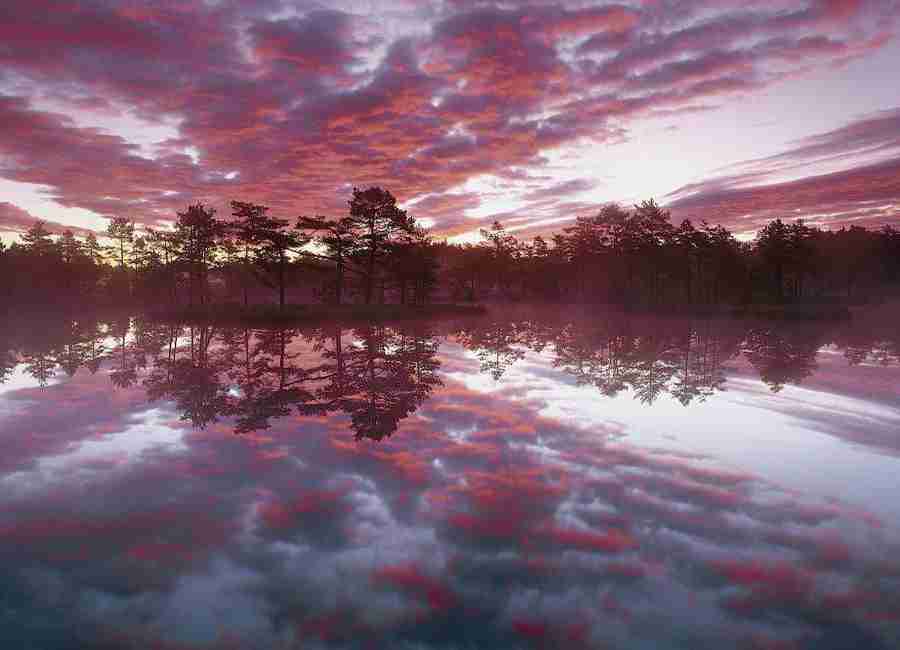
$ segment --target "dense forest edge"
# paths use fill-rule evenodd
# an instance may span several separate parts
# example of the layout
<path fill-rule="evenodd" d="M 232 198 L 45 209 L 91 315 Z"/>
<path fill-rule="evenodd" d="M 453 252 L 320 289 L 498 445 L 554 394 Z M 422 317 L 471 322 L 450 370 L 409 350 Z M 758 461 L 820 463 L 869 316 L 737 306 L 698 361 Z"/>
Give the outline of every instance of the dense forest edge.
<path fill-rule="evenodd" d="M 92 231 L 80 239 L 70 229 L 56 236 L 39 220 L 9 246 L 0 243 L 0 292 L 7 305 L 94 307 L 112 306 L 142 310 L 159 317 L 246 320 L 308 320 L 334 318 L 399 318 L 412 315 L 479 313 L 482 303 L 541 302 L 615 305 L 626 309 L 760 317 L 839 318 L 849 315 L 848 306 L 876 303 L 900 295 L 900 229 L 887 225 L 876 231 L 857 226 L 829 231 L 802 221 L 773 220 L 760 229 L 752 241 L 740 241 L 724 226 L 673 220 L 670 213 L 650 199 L 630 209 L 607 203 L 593 216 L 581 217 L 550 237 L 517 238 L 498 222 L 481 231 L 478 243 L 456 244 L 436 239 L 383 188 L 353 189 L 346 217 L 300 216 L 292 221 L 272 216 L 266 206 L 232 200 L 230 220 L 218 218 L 214 209 L 198 202 L 177 213 L 173 229 L 142 227 L 124 216 L 111 219 L 102 244 Z"/>

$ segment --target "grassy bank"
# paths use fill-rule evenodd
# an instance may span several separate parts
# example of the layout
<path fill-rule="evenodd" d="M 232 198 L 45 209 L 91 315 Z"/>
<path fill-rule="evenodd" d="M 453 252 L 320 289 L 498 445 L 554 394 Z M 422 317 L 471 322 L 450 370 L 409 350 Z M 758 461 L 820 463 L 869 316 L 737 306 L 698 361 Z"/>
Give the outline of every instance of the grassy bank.
<path fill-rule="evenodd" d="M 322 321 L 381 321 L 423 319 L 456 316 L 481 315 L 487 311 L 483 306 L 476 304 L 440 304 L 418 305 L 382 304 L 376 305 L 351 304 L 347 305 L 301 304 L 286 305 L 282 310 L 276 305 L 252 305 L 247 307 L 234 303 L 181 307 L 171 309 L 147 310 L 147 314 L 151 319 L 185 322 L 196 322 L 276 324 L 304 323 Z"/>

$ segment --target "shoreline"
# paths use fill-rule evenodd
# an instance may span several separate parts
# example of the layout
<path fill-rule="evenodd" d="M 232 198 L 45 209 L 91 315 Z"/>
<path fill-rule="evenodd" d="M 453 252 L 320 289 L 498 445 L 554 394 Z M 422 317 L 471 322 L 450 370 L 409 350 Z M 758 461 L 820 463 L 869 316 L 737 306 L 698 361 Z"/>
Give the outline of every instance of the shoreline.
<path fill-rule="evenodd" d="M 481 304 L 461 304 L 447 303 L 423 305 L 403 305 L 397 304 L 357 305 L 288 304 L 282 310 L 276 305 L 253 305 L 246 307 L 229 303 L 194 307 L 187 307 L 159 310 L 144 310 L 145 315 L 155 320 L 171 321 L 258 323 L 305 323 L 321 321 L 358 321 L 362 320 L 381 321 L 427 319 L 444 317 L 479 316 L 487 313 L 486 307 Z"/>

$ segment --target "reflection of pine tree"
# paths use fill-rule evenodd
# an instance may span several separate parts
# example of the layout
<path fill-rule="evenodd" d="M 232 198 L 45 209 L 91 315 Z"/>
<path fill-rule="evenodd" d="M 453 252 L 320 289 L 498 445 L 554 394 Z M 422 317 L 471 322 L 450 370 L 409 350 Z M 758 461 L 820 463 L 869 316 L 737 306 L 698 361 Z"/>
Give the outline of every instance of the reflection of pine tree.
<path fill-rule="evenodd" d="M 71 321 L 70 337 L 63 345 L 58 358 L 60 366 L 69 377 L 74 376 L 80 366 L 83 365 L 87 357 L 87 342 L 84 338 L 80 330 L 76 321 Z"/>
<path fill-rule="evenodd" d="M 436 373 L 441 363 L 436 359 L 437 341 L 426 331 L 392 328 L 381 325 L 368 325 L 344 334 L 339 325 L 313 333 L 314 349 L 319 355 L 320 362 L 306 371 L 303 375 L 316 399 L 297 406 L 302 413 L 325 413 L 338 410 L 349 414 L 357 438 L 381 439 L 395 432 L 400 421 L 416 410 L 440 381 Z"/>
<path fill-rule="evenodd" d="M 575 379 L 577 385 L 594 385 L 603 395 L 616 396 L 623 390 L 631 389 L 637 399 L 649 404 L 668 392 L 685 405 L 698 398 L 702 400 L 721 388 L 724 381 L 721 364 L 735 354 L 741 338 L 739 332 L 712 333 L 709 323 L 701 328 L 685 323 L 668 332 L 677 323 L 633 322 L 623 317 L 596 321 L 578 320 L 553 324 L 536 321 L 520 321 L 504 325 L 493 322 L 483 325 L 477 323 L 457 336 L 466 347 L 473 348 L 482 360 L 482 372 L 493 372 L 498 367 L 490 362 L 503 358 L 505 352 L 513 348 L 518 359 L 523 352 L 512 347 L 513 343 L 541 352 L 549 342 L 553 345 L 554 356 L 553 365 Z M 491 349 L 490 344 L 500 342 L 499 349 Z"/>
<path fill-rule="evenodd" d="M 560 329 L 554 339 L 555 359 L 553 364 L 575 378 L 578 385 L 595 385 L 604 395 L 614 396 L 627 387 L 626 376 L 622 363 L 623 347 L 629 339 L 614 333 L 604 324 L 599 327 L 589 326 L 584 323 L 570 323 Z"/>
<path fill-rule="evenodd" d="M 19 347 L 21 354 L 20 358 L 26 372 L 37 380 L 39 387 L 45 387 L 55 375 L 57 369 L 64 354 L 66 343 L 72 339 L 72 321 L 68 319 L 48 319 L 23 329 Z"/>
<path fill-rule="evenodd" d="M 189 421 L 196 427 L 203 427 L 217 420 L 218 416 L 223 412 L 226 402 L 225 394 L 214 368 L 203 363 L 197 364 L 183 358 L 175 361 L 171 367 L 171 381 L 166 395 L 175 402 L 177 410 L 181 413 L 181 419 Z"/>
<path fill-rule="evenodd" d="M 518 361 L 524 358 L 526 352 L 521 348 L 524 343 L 517 328 L 513 323 L 496 320 L 483 326 L 461 331 L 458 335 L 459 340 L 466 348 L 474 351 L 480 363 L 480 372 L 489 373 L 495 381 L 499 381 L 508 369 Z"/>
<path fill-rule="evenodd" d="M 407 331 L 401 333 L 401 337 L 399 360 L 403 372 L 409 372 L 413 389 L 411 394 L 414 402 L 418 405 L 429 397 L 435 385 L 441 385 L 441 381 L 437 373 L 441 365 L 436 355 L 439 347 L 437 339 L 423 331 Z"/>
<path fill-rule="evenodd" d="M 678 350 L 680 357 L 678 364 L 675 368 L 673 385 L 671 390 L 672 394 L 682 405 L 686 406 L 699 396 L 703 395 L 705 397 L 703 384 L 704 370 L 703 352 L 695 348 L 696 334 L 690 331 L 682 340 Z"/>
<path fill-rule="evenodd" d="M 900 362 L 900 328 L 888 328 L 884 331 L 875 331 L 884 327 L 881 323 L 867 323 L 860 325 L 842 328 L 836 336 L 835 343 L 844 350 L 844 355 L 850 365 L 857 365 L 871 360 L 875 363 L 881 365 L 888 365 L 894 362 Z"/>
<path fill-rule="evenodd" d="M 128 317 L 115 322 L 111 326 L 111 332 L 116 342 L 116 348 L 110 353 L 114 364 L 113 368 L 110 372 L 110 378 L 114 386 L 121 388 L 131 387 L 135 383 L 137 376 L 137 369 L 129 350 L 128 335 L 132 324 Z"/>
<path fill-rule="evenodd" d="M 307 369 L 305 376 L 316 398 L 301 408 L 308 413 L 326 413 L 339 407 L 340 399 L 350 391 L 344 340 L 344 332 L 340 325 L 336 324 L 310 333 L 308 339 L 313 342 L 313 349 L 319 356 L 319 363 Z"/>
<path fill-rule="evenodd" d="M 96 374 L 100 367 L 106 352 L 106 348 L 103 342 L 104 335 L 95 323 L 94 329 L 88 341 L 85 351 L 84 363 L 86 367 L 91 374 Z"/>
<path fill-rule="evenodd" d="M 370 326 L 355 331 L 348 337 L 340 327 L 326 328 L 302 337 L 313 342 L 312 351 L 319 356 L 312 363 L 301 367 L 295 343 L 300 341 L 299 332 L 291 329 L 227 330 L 222 332 L 217 345 L 210 346 L 211 335 L 191 330 L 189 346 L 183 346 L 179 357 L 177 345 L 169 344 L 166 358 L 158 358 L 146 383 L 151 399 L 167 397 L 174 400 L 184 417 L 200 427 L 223 415 L 235 417 L 235 433 L 244 433 L 269 427 L 272 419 L 287 416 L 293 411 L 306 415 L 323 415 L 336 411 L 348 412 L 357 437 L 381 438 L 395 432 L 399 422 L 417 408 L 439 381 L 437 375 L 436 344 L 433 338 L 423 334 L 412 334 L 380 326 Z"/>
<path fill-rule="evenodd" d="M 686 406 L 696 399 L 703 401 L 716 392 L 723 390 L 725 379 L 722 369 L 722 364 L 737 354 L 740 337 L 729 336 L 728 330 L 712 333 L 709 321 L 691 330 L 678 344 L 678 353 L 680 358 L 675 371 L 674 381 L 671 390 L 673 396 Z"/>
<path fill-rule="evenodd" d="M 37 380 L 40 387 L 45 387 L 54 375 L 57 366 L 57 362 L 54 353 L 52 349 L 42 347 L 25 352 L 22 357 L 26 372 Z"/>
<path fill-rule="evenodd" d="M 284 328 L 259 330 L 255 332 L 251 355 L 243 364 L 244 383 L 239 385 L 237 398 L 233 398 L 228 414 L 237 416 L 235 431 L 241 433 L 268 428 L 271 419 L 289 415 L 292 408 L 309 400 L 311 396 L 304 386 L 304 372 L 295 362 L 298 355 L 290 350 L 290 344 L 297 335 L 296 330 Z M 245 351 L 249 345 L 245 332 Z"/>
<path fill-rule="evenodd" d="M 133 319 L 125 318 L 112 324 L 110 331 L 116 342 L 115 348 L 109 353 L 113 368 L 110 372 L 110 378 L 114 385 L 120 388 L 128 388 L 136 383 L 139 371 L 147 367 L 148 361 L 164 343 L 165 339 L 166 328 L 152 324 L 142 319 Z"/>
<path fill-rule="evenodd" d="M 388 331 L 383 326 L 369 326 L 356 331 L 361 346 L 350 349 L 347 355 L 354 370 L 351 376 L 351 393 L 342 398 L 342 408 L 350 414 L 353 428 L 357 436 L 379 439 L 391 434 L 396 429 L 398 420 L 407 414 L 400 412 L 401 401 L 400 396 L 405 387 L 395 382 L 390 359 Z"/>
<path fill-rule="evenodd" d="M 164 398 L 173 400 L 182 420 L 189 421 L 196 427 L 204 427 L 215 420 L 226 411 L 227 403 L 227 392 L 220 375 L 222 369 L 211 349 L 214 338 L 213 328 L 206 326 L 192 326 L 187 329 L 188 339 L 187 345 L 179 351 L 180 328 L 171 329 L 165 345 L 166 357 L 157 357 L 153 369 L 143 381 L 150 401 Z"/>
<path fill-rule="evenodd" d="M 80 367 L 96 361 L 99 368 L 97 348 L 103 349 L 99 342 L 101 335 L 97 321 L 93 320 L 85 320 L 65 319 L 60 322 L 65 332 L 64 340 L 59 346 L 59 350 L 57 354 L 57 360 L 60 366 L 69 377 L 73 376 Z M 92 372 L 96 372 L 95 368 Z"/>
<path fill-rule="evenodd" d="M 577 386 L 586 385 L 595 383 L 597 374 L 602 373 L 605 362 L 601 346 L 596 347 L 582 336 L 583 332 L 570 324 L 560 330 L 555 342 L 555 351 L 556 355 L 553 363 L 555 367 L 561 368 L 568 374 L 575 378 Z"/>
<path fill-rule="evenodd" d="M 0 384 L 2 384 L 8 380 L 18 362 L 17 356 L 14 351 L 11 349 L 0 348 Z"/>
<path fill-rule="evenodd" d="M 254 379 L 253 360 L 254 339 L 253 332 L 250 328 L 232 328 L 222 330 L 220 335 L 223 346 L 221 353 L 222 362 L 226 367 L 225 371 L 230 385 L 244 390 L 251 385 Z"/>
<path fill-rule="evenodd" d="M 788 383 L 799 384 L 815 370 L 817 352 L 824 342 L 822 329 L 802 328 L 784 326 L 780 328 L 768 327 L 758 327 L 750 331 L 745 342 L 745 355 L 760 377 L 774 392 L 778 392 Z"/>
<path fill-rule="evenodd" d="M 439 363 L 435 357 L 437 343 L 425 334 L 415 334 L 378 325 L 371 325 L 354 330 L 355 343 L 346 346 L 343 357 L 348 373 L 347 390 L 338 400 L 340 408 L 349 414 L 357 438 L 365 437 L 378 440 L 390 435 L 396 430 L 400 421 L 411 414 L 440 381 L 436 373 Z"/>
<path fill-rule="evenodd" d="M 90 318 L 76 319 L 65 317 L 45 320 L 35 323 L 26 323 L 19 332 L 0 332 L 0 341 L 5 341 L 9 347 L 5 350 L 0 349 L 0 384 L 6 379 L 16 365 L 22 363 L 25 370 L 37 380 L 40 386 L 46 386 L 55 374 L 57 368 L 61 368 L 69 377 L 73 376 L 82 365 L 87 365 L 94 361 L 99 365 L 98 356 L 102 356 L 103 347 L 99 342 L 102 336 L 98 322 Z"/>
<path fill-rule="evenodd" d="M 667 391 L 667 387 L 675 372 L 676 368 L 671 359 L 670 354 L 671 348 L 663 336 L 636 337 L 630 358 L 630 365 L 633 369 L 633 387 L 636 397 L 643 403 L 652 404 L 659 396 Z"/>

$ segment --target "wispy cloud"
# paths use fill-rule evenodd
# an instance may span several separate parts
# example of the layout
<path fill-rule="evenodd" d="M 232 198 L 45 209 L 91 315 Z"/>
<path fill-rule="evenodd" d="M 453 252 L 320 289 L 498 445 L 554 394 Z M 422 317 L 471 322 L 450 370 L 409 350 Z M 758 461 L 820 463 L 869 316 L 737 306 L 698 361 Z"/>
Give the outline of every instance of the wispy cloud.
<path fill-rule="evenodd" d="M 900 215 L 900 109 L 894 108 L 861 118 L 837 129 L 805 138 L 796 142 L 794 146 L 773 156 L 741 162 L 724 169 L 722 174 L 680 188 L 669 195 L 669 206 L 677 214 L 729 225 L 739 230 L 754 230 L 767 219 L 803 217 L 825 226 L 836 227 L 852 224 L 872 226 L 896 222 Z M 821 173 L 822 167 L 839 167 L 836 171 Z M 777 182 L 784 175 L 794 176 L 792 180 Z"/>

